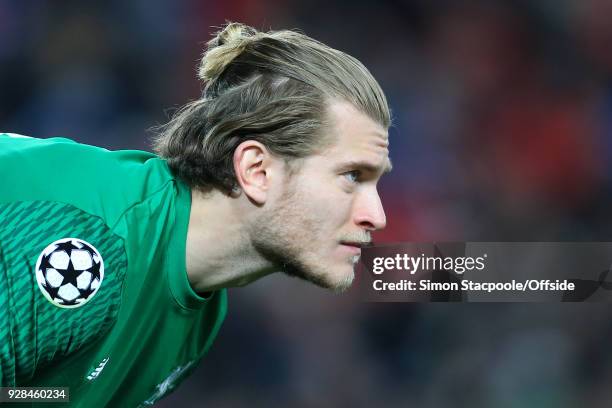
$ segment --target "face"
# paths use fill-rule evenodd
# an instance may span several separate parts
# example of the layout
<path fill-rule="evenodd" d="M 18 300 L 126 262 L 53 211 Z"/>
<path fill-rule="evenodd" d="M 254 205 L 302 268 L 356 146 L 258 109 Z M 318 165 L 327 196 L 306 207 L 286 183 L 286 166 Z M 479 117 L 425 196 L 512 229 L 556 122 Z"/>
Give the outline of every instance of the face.
<path fill-rule="evenodd" d="M 386 227 L 386 218 L 377 189 L 377 183 L 381 176 L 392 168 L 388 156 L 388 136 L 386 130 L 347 103 L 336 102 L 330 106 L 333 144 L 321 153 L 310 156 L 304 160 L 297 172 L 287 177 L 278 188 L 279 193 L 257 220 L 252 237 L 254 244 L 259 251 L 278 265 L 288 274 L 299 277 L 326 288 L 341 292 L 350 286 L 354 278 L 354 267 L 361 253 L 360 247 L 370 242 L 370 232 Z"/>

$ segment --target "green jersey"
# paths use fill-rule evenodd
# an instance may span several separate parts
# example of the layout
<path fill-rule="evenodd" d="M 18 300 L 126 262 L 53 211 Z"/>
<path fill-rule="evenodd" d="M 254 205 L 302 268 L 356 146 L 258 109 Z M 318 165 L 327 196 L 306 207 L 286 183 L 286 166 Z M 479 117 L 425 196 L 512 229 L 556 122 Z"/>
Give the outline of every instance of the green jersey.
<path fill-rule="evenodd" d="M 164 396 L 189 374 L 211 345 L 225 316 L 227 305 L 226 290 L 216 291 L 204 298 L 194 292 L 188 282 L 185 258 L 186 241 L 191 203 L 191 192 L 188 186 L 172 175 L 165 161 L 153 154 L 141 151 L 112 151 L 75 142 L 65 138 L 35 139 L 0 133 L 0 385 L 5 386 L 48 386 L 69 388 L 71 406 L 148 406 Z"/>

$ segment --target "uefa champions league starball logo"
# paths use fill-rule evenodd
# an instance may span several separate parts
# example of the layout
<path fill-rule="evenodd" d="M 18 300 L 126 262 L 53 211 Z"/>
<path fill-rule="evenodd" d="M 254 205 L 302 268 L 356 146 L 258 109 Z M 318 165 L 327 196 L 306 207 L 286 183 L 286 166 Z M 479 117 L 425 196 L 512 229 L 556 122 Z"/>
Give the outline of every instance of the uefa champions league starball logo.
<path fill-rule="evenodd" d="M 40 255 L 36 264 L 36 277 L 38 285 L 45 298 L 58 307 L 69 308 L 74 308 L 82 306 L 94 296 L 99 289 L 104 277 L 104 266 L 102 258 L 94 246 L 83 240 L 76 238 L 65 238 L 56 241 L 47 246 Z"/>

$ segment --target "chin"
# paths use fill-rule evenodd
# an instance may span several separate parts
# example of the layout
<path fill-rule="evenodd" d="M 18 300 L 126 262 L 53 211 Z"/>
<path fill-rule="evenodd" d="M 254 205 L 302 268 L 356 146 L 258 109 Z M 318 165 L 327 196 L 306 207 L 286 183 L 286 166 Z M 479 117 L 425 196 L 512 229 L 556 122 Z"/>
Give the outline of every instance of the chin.
<path fill-rule="evenodd" d="M 355 277 L 353 265 L 349 266 L 345 265 L 341 267 L 337 267 L 334 271 L 332 268 L 327 269 L 318 279 L 309 280 L 312 282 L 323 288 L 331 290 L 337 293 L 343 292 L 350 288 Z"/>
<path fill-rule="evenodd" d="M 353 282 L 354 278 L 354 272 L 351 272 L 351 274 L 343 279 L 335 283 L 336 284 L 328 289 L 330 289 L 337 293 L 341 293 L 344 292 L 350 288 Z"/>
<path fill-rule="evenodd" d="M 337 293 L 345 292 L 351 285 L 355 277 L 353 264 L 347 264 L 347 265 L 331 267 L 320 266 L 316 268 L 307 268 L 303 267 L 293 268 L 287 268 L 283 271 L 288 275 L 300 278 L 322 288 L 331 290 Z"/>

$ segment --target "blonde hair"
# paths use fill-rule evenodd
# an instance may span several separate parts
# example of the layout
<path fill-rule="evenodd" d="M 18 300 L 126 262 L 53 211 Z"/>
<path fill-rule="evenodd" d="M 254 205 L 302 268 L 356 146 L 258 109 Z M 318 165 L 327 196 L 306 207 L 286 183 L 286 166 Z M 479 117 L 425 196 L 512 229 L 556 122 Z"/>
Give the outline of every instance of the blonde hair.
<path fill-rule="evenodd" d="M 390 113 L 383 91 L 367 69 L 356 59 L 300 33 L 288 30 L 263 32 L 239 23 L 228 23 L 209 41 L 198 70 L 198 75 L 204 85 L 202 98 L 187 104 L 176 113 L 168 124 L 162 127 L 154 142 L 154 150 L 167 160 L 173 171 L 192 186 L 205 190 L 215 187 L 229 193 L 236 185 L 232 159 L 234 150 L 243 141 L 248 139 L 260 141 L 274 154 L 284 158 L 288 163 L 312 154 L 334 141 L 324 132 L 328 125 L 327 106 L 331 100 L 347 101 L 386 129 L 390 124 Z"/>

